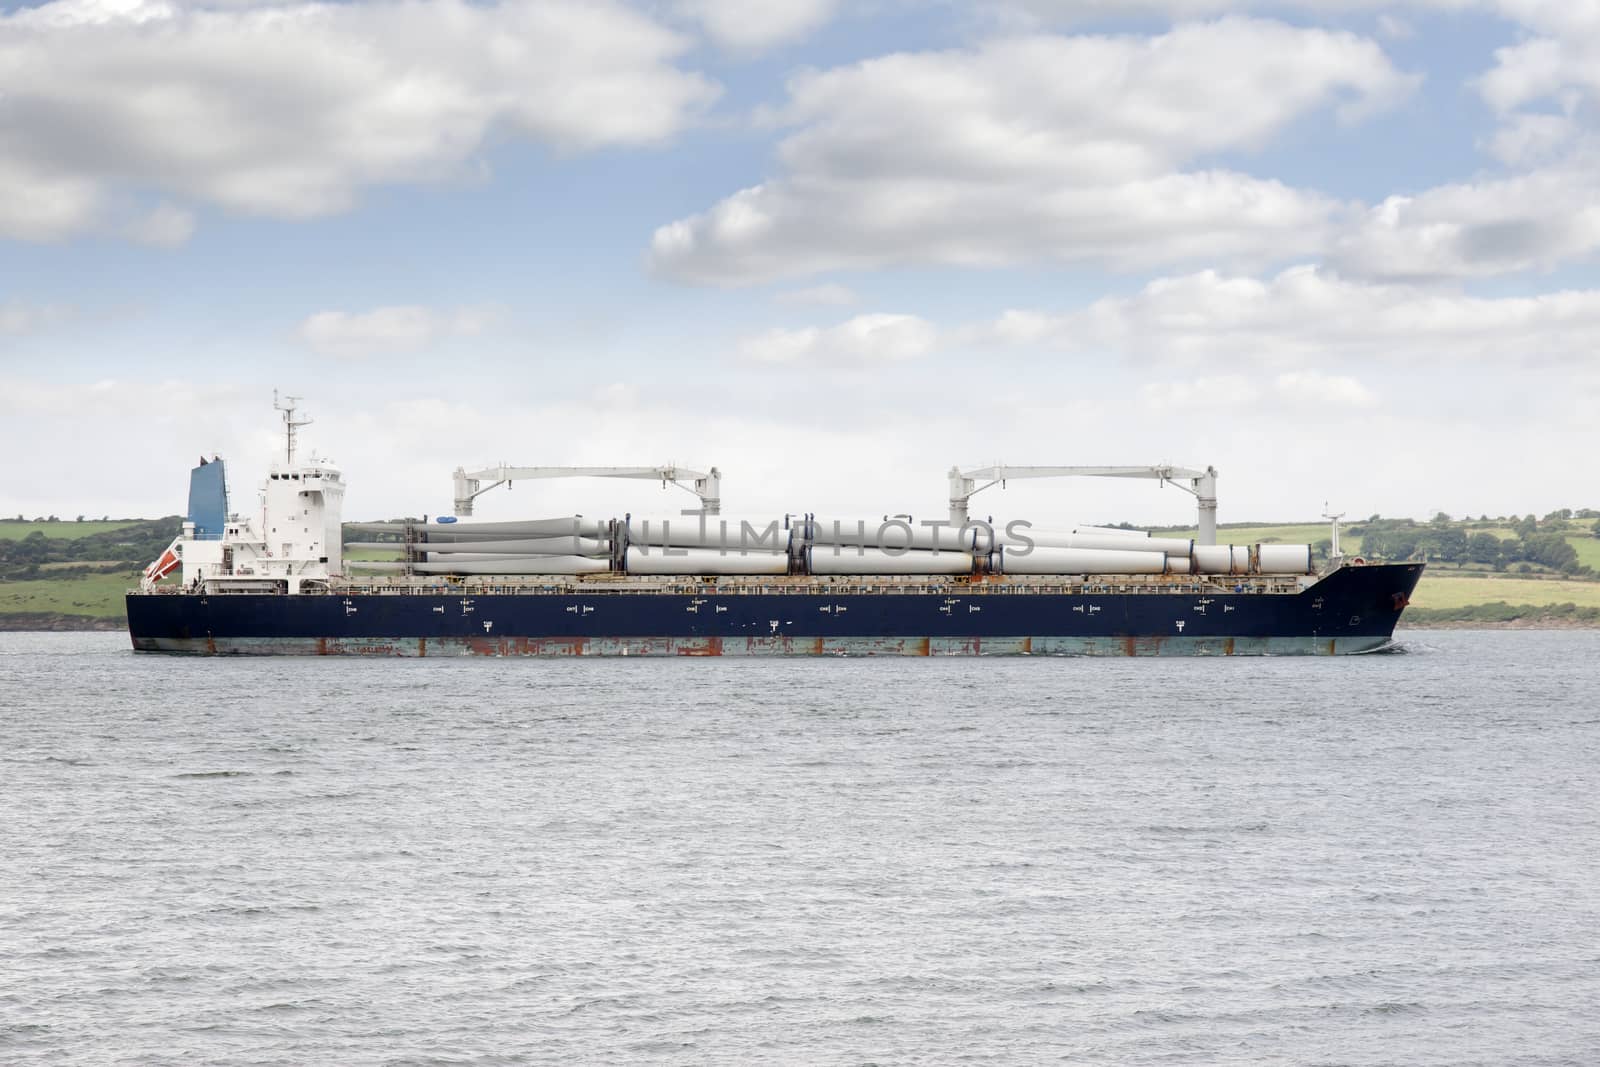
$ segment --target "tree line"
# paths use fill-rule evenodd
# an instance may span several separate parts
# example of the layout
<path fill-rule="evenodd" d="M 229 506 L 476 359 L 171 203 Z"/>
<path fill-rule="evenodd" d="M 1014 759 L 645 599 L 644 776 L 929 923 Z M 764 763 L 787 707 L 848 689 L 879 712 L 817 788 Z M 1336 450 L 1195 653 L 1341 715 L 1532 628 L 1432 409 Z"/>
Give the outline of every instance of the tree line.
<path fill-rule="evenodd" d="M 57 568 L 48 573 L 51 578 L 78 577 L 90 570 L 89 563 L 112 563 L 131 569 L 141 569 L 156 559 L 171 541 L 183 520 L 177 516 L 137 521 L 126 527 L 76 538 L 50 538 L 37 529 L 21 539 L 0 539 L 0 580 L 28 580 L 43 576 L 41 568 L 47 564 L 83 564 Z"/>
<path fill-rule="evenodd" d="M 1393 560 L 1418 559 L 1481 565 L 1497 570 L 1530 570 L 1539 567 L 1578 577 L 1593 577 L 1593 569 L 1580 563 L 1578 553 L 1568 539 L 1573 534 L 1600 536 L 1600 511 L 1563 509 L 1547 515 L 1542 521 L 1533 515 L 1492 520 L 1486 516 L 1476 521 L 1477 526 L 1492 524 L 1509 531 L 1509 537 L 1470 527 L 1471 519 L 1459 523 L 1442 513 L 1426 524 L 1409 519 L 1383 519 L 1378 516 L 1347 528 L 1351 534 L 1361 536 L 1362 554 Z"/>

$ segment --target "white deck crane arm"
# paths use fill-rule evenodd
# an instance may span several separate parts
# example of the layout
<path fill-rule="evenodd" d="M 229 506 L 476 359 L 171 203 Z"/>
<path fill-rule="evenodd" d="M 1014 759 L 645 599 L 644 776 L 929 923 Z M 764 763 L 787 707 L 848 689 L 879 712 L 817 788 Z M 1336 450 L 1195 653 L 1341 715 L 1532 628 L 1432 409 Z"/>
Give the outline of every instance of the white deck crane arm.
<path fill-rule="evenodd" d="M 720 514 L 720 473 L 716 467 L 704 472 L 669 464 L 658 466 L 621 467 L 512 467 L 503 465 L 469 472 L 459 466 L 454 473 L 454 509 L 457 516 L 471 516 L 475 498 L 494 488 L 520 480 L 589 477 L 658 480 L 692 493 L 700 499 L 703 511 L 709 515 Z"/>
<path fill-rule="evenodd" d="M 954 467 L 949 472 L 949 507 L 951 524 L 958 525 L 967 522 L 969 499 L 979 491 L 1012 479 L 1081 476 L 1152 479 L 1161 484 L 1172 484 L 1196 497 L 1198 504 L 1198 544 L 1213 545 L 1216 541 L 1216 470 L 1210 467 L 1202 470 L 1166 465 L 1136 466 L 1010 466 L 996 465 L 964 471 Z"/>

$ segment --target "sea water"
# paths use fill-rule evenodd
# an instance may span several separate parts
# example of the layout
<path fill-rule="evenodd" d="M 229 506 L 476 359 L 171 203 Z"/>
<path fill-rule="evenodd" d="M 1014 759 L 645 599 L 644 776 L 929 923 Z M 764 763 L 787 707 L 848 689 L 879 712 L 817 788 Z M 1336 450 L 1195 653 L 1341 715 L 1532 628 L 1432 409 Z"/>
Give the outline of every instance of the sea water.
<path fill-rule="evenodd" d="M 1596 1064 L 1600 1057 L 1600 632 L 1409 632 L 1395 653 L 1336 659 L 529 660 L 193 659 L 132 655 L 123 635 L 0 635 L 0 1063 L 456 1064 L 585 1063 Z"/>

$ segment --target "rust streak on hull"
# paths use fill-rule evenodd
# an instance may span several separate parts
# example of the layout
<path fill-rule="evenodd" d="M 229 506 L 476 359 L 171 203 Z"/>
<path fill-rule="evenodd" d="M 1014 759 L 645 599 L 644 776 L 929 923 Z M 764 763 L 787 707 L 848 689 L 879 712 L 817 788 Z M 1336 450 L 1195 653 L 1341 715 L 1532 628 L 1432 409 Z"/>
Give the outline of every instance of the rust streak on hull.
<path fill-rule="evenodd" d="M 371 638 L 207 638 L 136 638 L 136 651 L 217 655 L 424 656 L 464 655 L 498 657 L 651 656 L 709 657 L 736 656 L 835 657 L 892 656 L 926 657 L 1020 655 L 1047 656 L 1157 656 L 1334 655 L 1368 653 L 1389 643 L 1385 637 L 1366 638 L 1118 637 L 1096 638 L 1037 636 L 1027 638 L 869 637 L 850 638 L 776 637 L 747 638 L 669 637 L 594 638 L 480 637 L 414 639 Z"/>

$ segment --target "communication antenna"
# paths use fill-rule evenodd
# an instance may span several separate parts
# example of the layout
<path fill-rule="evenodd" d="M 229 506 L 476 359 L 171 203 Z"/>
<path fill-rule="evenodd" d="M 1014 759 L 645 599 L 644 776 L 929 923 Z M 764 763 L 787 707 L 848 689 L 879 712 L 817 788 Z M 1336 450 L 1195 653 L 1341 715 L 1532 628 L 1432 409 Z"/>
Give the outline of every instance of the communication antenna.
<path fill-rule="evenodd" d="M 1325 500 L 1323 518 L 1329 520 L 1331 524 L 1330 560 L 1337 560 L 1341 558 L 1339 521 L 1344 517 L 1345 513 L 1330 514 L 1329 504 Z"/>
<path fill-rule="evenodd" d="M 286 395 L 280 399 L 279 392 L 274 389 L 274 409 L 282 412 L 286 438 L 286 464 L 293 466 L 296 447 L 296 433 L 299 428 L 311 424 L 314 420 L 307 417 L 297 419 L 295 416 L 298 402 L 303 397 Z"/>

